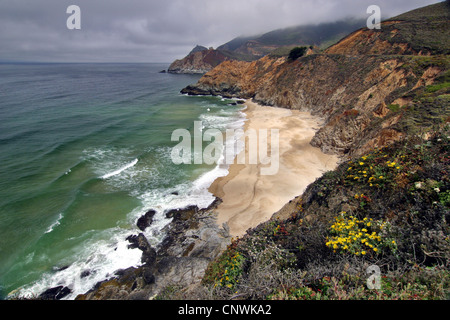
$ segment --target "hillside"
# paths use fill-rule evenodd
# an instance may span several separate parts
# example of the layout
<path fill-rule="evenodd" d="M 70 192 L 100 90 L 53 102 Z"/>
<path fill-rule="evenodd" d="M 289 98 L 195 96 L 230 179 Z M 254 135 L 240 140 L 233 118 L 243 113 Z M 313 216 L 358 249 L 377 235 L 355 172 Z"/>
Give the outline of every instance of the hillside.
<path fill-rule="evenodd" d="M 244 54 L 253 55 L 258 57 L 262 57 L 268 54 L 277 48 L 283 47 L 302 46 L 315 46 L 319 47 L 323 45 L 328 45 L 344 37 L 350 32 L 365 25 L 365 21 L 359 20 L 346 20 L 330 23 L 325 23 L 314 26 L 310 25 L 302 26 L 297 26 L 289 28 L 275 30 L 256 37 L 241 38 L 237 38 L 217 48 L 219 50 L 226 50 Z"/>
<path fill-rule="evenodd" d="M 367 55 L 371 54 L 396 55 L 426 55 L 449 54 L 450 46 L 450 31 L 449 27 L 450 15 L 448 8 L 448 2 L 442 2 L 442 3 L 419 9 L 391 18 L 383 22 L 381 31 L 377 30 L 359 29 L 326 51 L 327 54 Z"/>
<path fill-rule="evenodd" d="M 450 217 L 450 180 L 449 175 L 450 153 L 450 83 L 448 33 L 450 7 L 442 3 L 409 12 L 384 22 L 381 31 L 360 29 L 320 54 L 311 54 L 292 61 L 282 57 L 266 56 L 256 61 L 226 61 L 202 77 L 197 84 L 184 88 L 183 93 L 251 98 L 262 104 L 308 111 L 324 119 L 324 125 L 316 134 L 312 144 L 327 152 L 339 154 L 342 161 L 337 169 L 327 173 L 309 186 L 305 192 L 288 203 L 267 222 L 247 232 L 242 238 L 231 240 L 225 227 L 215 225 L 215 210 L 220 198 L 208 209 L 189 208 L 166 213 L 175 220 L 168 228 L 168 235 L 158 252 L 150 247 L 143 236 L 131 239 L 132 245 L 142 249 L 144 266 L 120 271 L 114 278 L 99 284 L 80 299 L 244 299 L 346 300 L 351 299 L 449 299 Z M 416 42 L 415 38 L 427 37 L 426 43 Z M 368 288 L 368 277 L 377 290 Z M 416 34 L 410 42 L 412 32 Z"/>
<path fill-rule="evenodd" d="M 286 47 L 290 48 L 301 45 L 318 47 L 323 46 L 327 46 L 337 41 L 349 33 L 365 24 L 365 21 L 355 20 L 356 21 L 348 20 L 331 23 L 327 23 L 316 25 L 299 26 L 271 31 L 262 35 L 247 37 L 238 37 L 222 45 L 215 49 L 198 46 L 188 54 L 185 58 L 174 61 L 169 68 L 169 73 L 195 73 L 202 74 L 209 71 L 224 61 L 233 61 L 233 60 L 250 62 L 267 55 L 277 49 Z"/>

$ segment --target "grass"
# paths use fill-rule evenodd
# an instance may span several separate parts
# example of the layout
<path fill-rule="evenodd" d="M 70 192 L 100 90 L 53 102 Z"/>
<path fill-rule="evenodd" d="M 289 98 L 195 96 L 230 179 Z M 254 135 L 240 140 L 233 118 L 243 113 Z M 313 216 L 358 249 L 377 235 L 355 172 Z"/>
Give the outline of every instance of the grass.
<path fill-rule="evenodd" d="M 426 87 L 425 90 L 428 93 L 435 93 L 435 92 L 450 88 L 450 82 L 444 82 L 435 85 L 431 85 Z"/>

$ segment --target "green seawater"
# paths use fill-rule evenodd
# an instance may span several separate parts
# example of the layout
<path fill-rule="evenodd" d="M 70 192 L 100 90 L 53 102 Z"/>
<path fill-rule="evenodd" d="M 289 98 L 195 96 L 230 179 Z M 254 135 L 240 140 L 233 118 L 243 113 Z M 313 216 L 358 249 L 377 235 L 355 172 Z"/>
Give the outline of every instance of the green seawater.
<path fill-rule="evenodd" d="M 163 74 L 157 72 L 168 67 L 162 64 L 0 64 L 0 296 L 5 298 L 15 294 L 22 296 L 35 296 L 49 288 L 61 285 L 69 287 L 73 293 L 66 298 L 71 300 L 78 294 L 88 291 L 97 282 L 109 277 L 118 269 L 139 265 L 141 252 L 127 248 L 126 236 L 137 233 L 135 221 L 150 208 L 158 212 L 152 225 L 145 233 L 155 247 L 164 237 L 163 228 L 170 222 L 164 215 L 165 210 L 192 205 L 207 206 L 213 199 L 206 189 L 216 176 L 225 174 L 223 170 L 214 165 L 173 165 L 170 152 L 177 143 L 171 141 L 172 132 L 177 129 L 193 129 L 194 121 L 202 121 L 205 128 L 218 128 L 239 127 L 244 123 L 240 106 L 229 106 L 230 101 L 216 97 L 188 97 L 178 93 L 182 88 L 197 81 L 200 76 Z"/>

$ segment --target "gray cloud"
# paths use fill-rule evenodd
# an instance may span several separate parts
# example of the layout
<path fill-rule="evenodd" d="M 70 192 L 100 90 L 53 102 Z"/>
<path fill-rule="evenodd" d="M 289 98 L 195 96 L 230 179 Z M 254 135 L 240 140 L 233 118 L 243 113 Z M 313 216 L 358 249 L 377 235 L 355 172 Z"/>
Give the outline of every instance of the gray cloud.
<path fill-rule="evenodd" d="M 252 35 L 290 26 L 334 21 L 350 17 L 367 17 L 366 10 L 369 5 L 376 4 L 380 6 L 384 17 L 390 17 L 415 8 L 438 2 L 437 0 L 226 0 L 39 0 L 0 0 L 0 61 L 108 62 L 169 62 L 184 56 L 196 44 L 216 47 L 240 35 Z M 66 8 L 72 4 L 77 4 L 81 9 L 81 30 L 67 30 L 66 25 L 67 17 Z"/>

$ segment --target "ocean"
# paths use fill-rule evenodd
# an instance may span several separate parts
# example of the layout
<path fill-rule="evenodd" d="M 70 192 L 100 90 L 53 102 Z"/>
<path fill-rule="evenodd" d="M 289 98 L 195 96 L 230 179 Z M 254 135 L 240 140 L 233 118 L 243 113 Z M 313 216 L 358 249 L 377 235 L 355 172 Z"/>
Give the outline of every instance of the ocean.
<path fill-rule="evenodd" d="M 177 129 L 193 130 L 195 121 L 202 121 L 203 127 L 223 130 L 243 127 L 245 120 L 241 105 L 230 105 L 231 100 L 215 97 L 193 97 L 180 94 L 182 88 L 197 81 L 199 75 L 176 75 L 158 72 L 169 67 L 163 64 L 0 64 L 0 298 L 35 297 L 50 287 L 68 286 L 73 292 L 64 299 L 73 299 L 79 294 L 87 292 L 98 282 L 113 276 L 116 270 L 140 265 L 141 251 L 128 248 L 127 236 L 140 233 L 136 226 L 137 219 L 151 209 L 157 211 L 153 224 L 144 232 L 151 244 L 157 247 L 164 237 L 163 229 L 171 221 L 165 217 L 165 211 L 190 205 L 206 208 L 215 198 L 206 190 L 216 178 L 228 174 L 224 165 L 175 165 L 171 158 L 171 152 L 178 142 L 171 141 L 172 132 Z"/>

